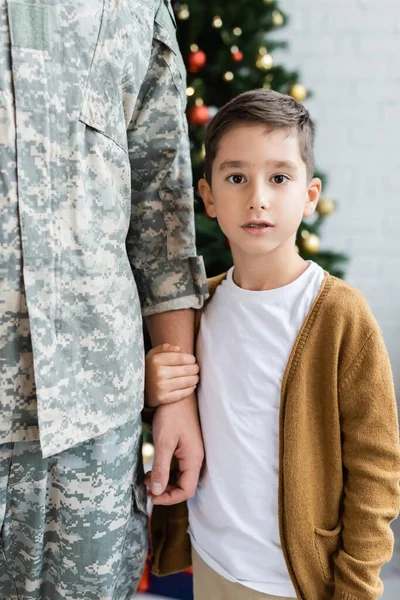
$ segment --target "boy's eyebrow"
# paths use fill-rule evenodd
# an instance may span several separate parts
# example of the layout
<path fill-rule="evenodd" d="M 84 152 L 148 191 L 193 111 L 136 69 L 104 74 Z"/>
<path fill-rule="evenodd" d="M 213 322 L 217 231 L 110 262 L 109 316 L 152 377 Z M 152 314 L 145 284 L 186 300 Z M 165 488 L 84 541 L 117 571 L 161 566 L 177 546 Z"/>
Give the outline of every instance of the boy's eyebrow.
<path fill-rule="evenodd" d="M 291 161 L 282 160 L 284 161 L 267 161 L 267 164 L 271 164 L 276 168 L 280 169 L 281 168 L 293 170 L 297 170 L 297 164 Z"/>
<path fill-rule="evenodd" d="M 220 171 L 232 168 L 238 168 L 248 166 L 249 163 L 241 161 L 229 160 L 227 160 L 222 163 L 221 164 L 219 168 Z"/>
<path fill-rule="evenodd" d="M 291 171 L 297 170 L 297 164 L 291 161 L 281 160 L 276 161 L 272 160 L 268 160 L 265 164 L 269 166 L 273 166 L 274 168 L 281 169 L 283 168 L 293 170 Z M 219 168 L 220 171 L 226 170 L 232 168 L 240 168 L 248 166 L 250 164 L 244 161 L 231 160 L 227 160 L 222 162 Z"/>

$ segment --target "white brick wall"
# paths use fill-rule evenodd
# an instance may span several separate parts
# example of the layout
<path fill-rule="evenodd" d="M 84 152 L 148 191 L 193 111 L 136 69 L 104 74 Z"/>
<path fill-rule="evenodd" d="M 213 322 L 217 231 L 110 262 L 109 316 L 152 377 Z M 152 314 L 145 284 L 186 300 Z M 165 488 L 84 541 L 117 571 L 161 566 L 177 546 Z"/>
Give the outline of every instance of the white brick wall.
<path fill-rule="evenodd" d="M 329 179 L 325 194 L 339 201 L 339 209 L 326 223 L 322 240 L 323 247 L 347 251 L 351 259 L 346 278 L 364 293 L 383 331 L 391 359 L 398 398 L 400 398 L 400 56 L 400 0 L 281 0 L 280 5 L 290 18 L 289 26 L 277 32 L 277 38 L 289 40 L 289 50 L 275 53 L 276 60 L 300 71 L 302 81 L 315 95 L 305 103 L 317 124 L 316 150 L 317 164 L 327 172 Z M 400 520 L 395 525 L 398 552 L 383 573 L 400 573 Z"/>
<path fill-rule="evenodd" d="M 347 251 L 351 259 L 346 278 L 365 294 L 382 329 L 392 362 L 397 393 L 400 397 L 400 56 L 400 0 L 282 0 L 279 5 L 291 17 L 289 26 L 279 31 L 276 37 L 289 40 L 289 49 L 275 54 L 276 60 L 300 71 L 303 83 L 313 91 L 314 97 L 305 102 L 317 124 L 316 153 L 318 166 L 327 172 L 329 180 L 325 193 L 339 201 L 339 211 L 326 222 L 322 241 L 323 247 Z"/>

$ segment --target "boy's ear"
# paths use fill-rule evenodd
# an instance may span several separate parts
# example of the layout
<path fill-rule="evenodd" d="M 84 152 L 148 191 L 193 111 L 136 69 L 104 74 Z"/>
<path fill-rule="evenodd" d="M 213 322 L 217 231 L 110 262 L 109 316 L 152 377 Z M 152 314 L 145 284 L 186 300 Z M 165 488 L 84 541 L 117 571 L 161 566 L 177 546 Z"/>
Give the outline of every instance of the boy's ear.
<path fill-rule="evenodd" d="M 307 199 L 304 208 L 303 216 L 309 217 L 313 215 L 317 206 L 320 195 L 321 194 L 322 184 L 321 180 L 318 178 L 313 178 L 308 187 L 307 194 Z"/>
<path fill-rule="evenodd" d="M 214 218 L 217 216 L 216 213 L 214 200 L 212 192 L 209 184 L 205 178 L 200 179 L 198 184 L 198 188 L 206 209 L 208 216 Z"/>

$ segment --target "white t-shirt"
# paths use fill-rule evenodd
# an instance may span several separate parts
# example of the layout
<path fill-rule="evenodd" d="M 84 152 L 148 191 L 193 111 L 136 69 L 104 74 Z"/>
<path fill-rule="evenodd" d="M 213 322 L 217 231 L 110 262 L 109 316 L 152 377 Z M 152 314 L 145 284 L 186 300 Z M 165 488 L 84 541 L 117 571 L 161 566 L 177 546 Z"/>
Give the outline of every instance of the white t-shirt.
<path fill-rule="evenodd" d="M 325 272 L 316 264 L 311 262 L 305 272 L 294 282 L 278 289 L 263 291 L 248 291 L 237 286 L 232 279 L 233 267 L 203 312 L 197 344 L 197 357 L 201 371 L 201 383 L 198 389 L 199 407 L 206 454 L 206 469 L 195 496 L 189 503 L 190 534 L 194 548 L 206 563 L 225 578 L 264 593 L 295 598 L 296 594 L 290 579 L 280 544 L 278 515 L 279 419 L 281 384 L 288 359 L 299 330 L 319 291 Z"/>

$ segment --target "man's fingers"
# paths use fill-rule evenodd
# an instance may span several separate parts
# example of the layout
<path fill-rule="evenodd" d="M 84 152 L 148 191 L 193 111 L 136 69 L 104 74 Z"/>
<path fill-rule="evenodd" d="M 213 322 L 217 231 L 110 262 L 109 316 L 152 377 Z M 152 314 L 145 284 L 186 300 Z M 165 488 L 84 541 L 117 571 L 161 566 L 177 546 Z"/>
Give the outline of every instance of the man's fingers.
<path fill-rule="evenodd" d="M 174 447 L 161 443 L 155 444 L 154 453 L 154 457 L 151 475 L 151 483 L 150 487 L 153 495 L 158 496 L 163 493 L 169 481 L 170 470 L 170 466 L 174 451 Z"/>
<path fill-rule="evenodd" d="M 163 494 L 157 496 L 152 498 L 153 504 L 166 505 L 170 505 L 182 502 L 193 497 L 196 491 L 197 484 L 199 479 L 199 475 L 202 463 L 200 460 L 195 463 L 192 461 L 180 460 L 180 467 L 181 471 L 175 486 L 172 484 L 167 487 Z"/>
<path fill-rule="evenodd" d="M 173 505 L 188 500 L 194 496 L 199 475 L 191 474 L 187 472 L 181 475 L 178 485 L 174 486 L 172 485 L 168 485 L 163 494 L 157 496 L 153 496 L 152 499 L 153 504 L 158 505 Z"/>
<path fill-rule="evenodd" d="M 144 484 L 148 487 L 147 493 L 151 498 L 156 497 L 158 498 L 160 496 L 153 496 L 152 492 L 151 491 L 151 478 L 152 472 L 151 470 L 146 473 L 146 475 L 144 480 Z M 171 490 L 175 488 L 176 484 L 170 483 L 168 483 L 162 495 L 167 494 L 171 492 Z"/>

